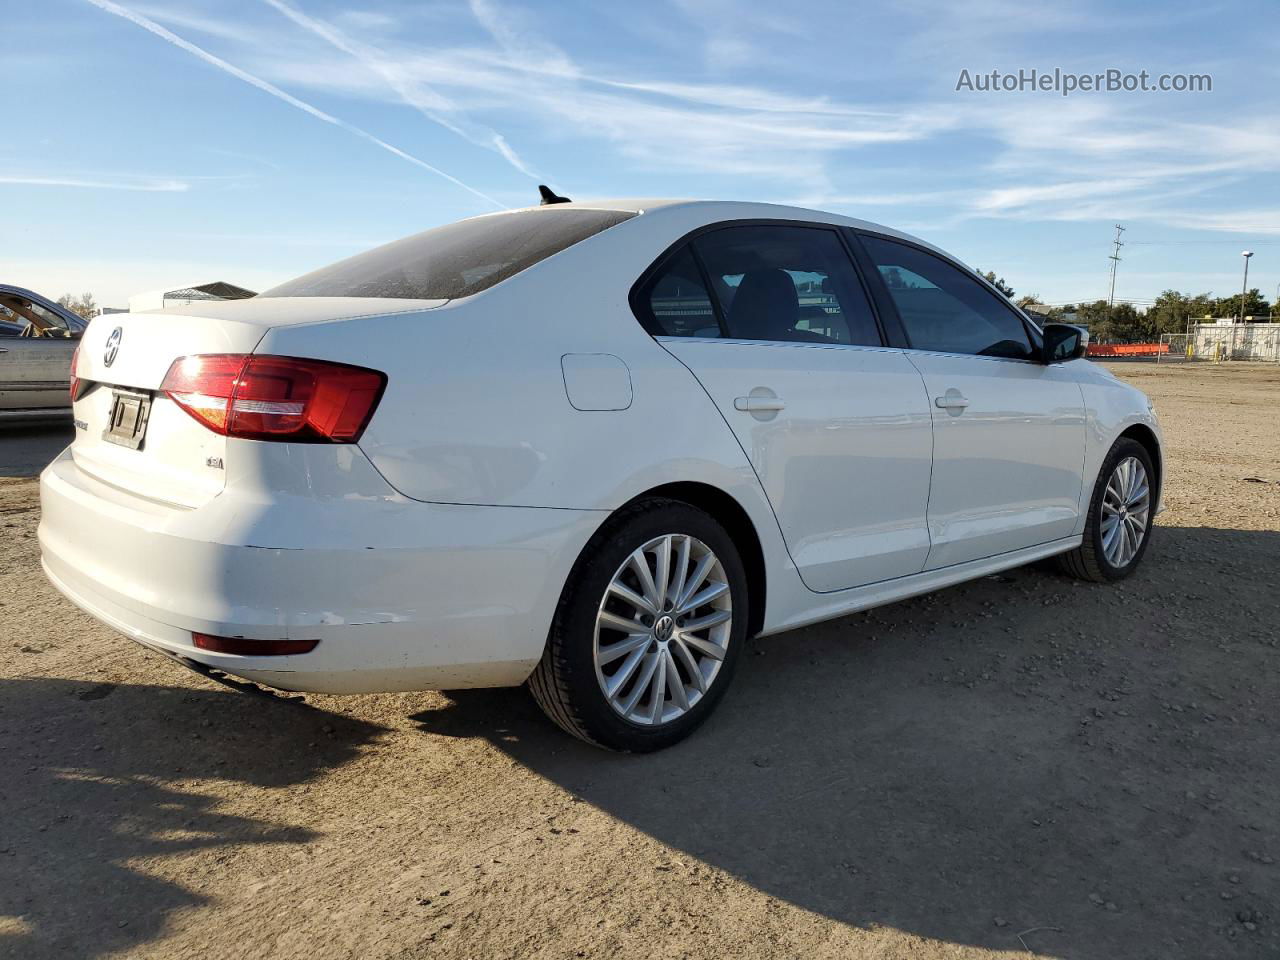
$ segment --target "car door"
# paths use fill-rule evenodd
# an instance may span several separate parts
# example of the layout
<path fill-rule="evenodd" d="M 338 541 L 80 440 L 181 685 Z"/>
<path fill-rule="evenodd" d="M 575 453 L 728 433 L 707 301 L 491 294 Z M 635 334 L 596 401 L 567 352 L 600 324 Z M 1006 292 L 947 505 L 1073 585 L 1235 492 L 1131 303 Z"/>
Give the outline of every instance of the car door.
<path fill-rule="evenodd" d="M 921 247 L 892 238 L 862 233 L 859 240 L 894 308 L 910 346 L 906 356 L 925 378 L 934 425 L 934 456 L 928 515 L 931 548 L 926 569 L 935 569 L 1029 547 L 1071 536 L 1079 516 L 1085 443 L 1084 397 L 1069 365 L 1046 365 L 1039 362 L 1034 333 L 1006 300 L 983 284 L 973 273 Z"/>
<path fill-rule="evenodd" d="M 838 230 L 824 226 L 769 223 L 725 226 L 700 234 L 668 257 L 637 292 L 636 308 L 652 334 L 698 378 L 735 434 L 761 481 L 803 582 L 813 591 L 833 591 L 920 572 L 929 552 L 926 513 L 931 455 L 931 421 L 922 379 L 900 350 L 884 346 L 874 315 Z"/>
<path fill-rule="evenodd" d="M 72 330 L 68 322 L 57 314 L 28 299 L 5 295 L 0 302 L 7 310 L 0 318 L 0 410 L 44 409 L 70 406 L 68 393 L 70 362 L 79 330 Z M 25 329 L 36 336 L 21 336 Z"/>

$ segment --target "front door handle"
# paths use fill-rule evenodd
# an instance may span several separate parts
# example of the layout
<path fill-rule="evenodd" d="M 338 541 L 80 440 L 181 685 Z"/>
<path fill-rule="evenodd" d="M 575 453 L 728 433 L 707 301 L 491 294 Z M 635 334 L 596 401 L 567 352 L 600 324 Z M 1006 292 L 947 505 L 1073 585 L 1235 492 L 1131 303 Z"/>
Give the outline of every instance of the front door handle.
<path fill-rule="evenodd" d="M 935 398 L 935 404 L 938 408 L 947 409 L 964 409 L 969 405 L 969 401 L 964 396 L 957 393 L 950 393 L 943 396 L 939 396 Z"/>
<path fill-rule="evenodd" d="M 779 411 L 785 408 L 785 404 L 782 398 L 758 396 L 735 397 L 734 406 L 736 410 L 748 412 Z"/>

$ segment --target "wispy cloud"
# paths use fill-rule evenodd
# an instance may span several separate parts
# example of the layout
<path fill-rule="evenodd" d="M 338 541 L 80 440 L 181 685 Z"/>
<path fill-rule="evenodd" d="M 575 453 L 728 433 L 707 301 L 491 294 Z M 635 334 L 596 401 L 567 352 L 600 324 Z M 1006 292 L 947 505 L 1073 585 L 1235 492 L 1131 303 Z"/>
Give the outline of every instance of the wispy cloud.
<path fill-rule="evenodd" d="M 183 180 L 126 177 L 120 178 L 93 178 L 50 176 L 31 176 L 0 174 L 0 184 L 13 185 L 94 189 L 146 192 L 186 192 L 191 186 Z"/>
<path fill-rule="evenodd" d="M 109 13 L 127 20 L 191 54 L 205 62 L 314 117 L 357 136 L 404 160 L 443 178 L 478 197 L 500 208 L 505 205 L 441 169 L 389 143 L 361 128 L 334 116 L 288 93 L 271 83 L 241 69 L 177 35 L 149 18 L 109 0 L 86 0 L 91 4 Z"/>
<path fill-rule="evenodd" d="M 910 205 L 948 208 L 943 218 L 954 224 L 971 218 L 1078 219 L 1108 204 L 1128 210 L 1154 210 L 1151 200 L 1174 195 L 1197 177 L 1199 193 L 1233 173 L 1276 169 L 1280 133 L 1224 115 L 1219 124 L 1179 125 L 1145 113 L 1141 105 L 1120 97 L 1054 102 L 1052 110 L 1032 98 L 977 98 L 951 94 L 905 102 L 850 103 L 823 93 L 787 92 L 767 85 L 689 80 L 687 73 L 658 78 L 612 74 L 582 64 L 545 35 L 545 19 L 500 0 L 469 0 L 468 9 L 496 49 L 444 43 L 429 48 L 390 46 L 372 53 L 349 35 L 337 43 L 391 87 L 403 102 L 424 104 L 443 123 L 461 126 L 460 116 L 487 112 L 521 116 L 559 139 L 599 140 L 641 172 L 702 174 L 774 200 L 801 194 L 814 206 Z M 941 190 L 935 163 L 926 189 L 912 189 L 910 172 L 873 179 L 849 163 L 846 153 L 910 144 L 945 155 L 950 137 L 989 140 L 990 150 L 965 165 L 968 184 Z M 985 29 L 1010 43 L 1051 30 L 1096 29 L 1095 12 L 1085 9 L 1056 12 L 1052 3 L 1036 0 L 1031 15 L 1014 0 L 983 0 L 976 12 Z M 323 70 L 318 62 L 290 62 L 274 56 L 270 67 L 293 81 L 361 96 L 381 97 L 360 72 Z M 709 44 L 718 30 L 731 39 L 744 33 L 788 38 L 784 24 L 762 23 L 744 31 L 740 7 L 730 3 L 708 18 L 696 5 L 685 4 L 685 13 L 706 28 Z M 901 15 L 928 25 L 956 19 L 939 0 L 908 0 Z M 1140 165 L 1144 174 L 1097 177 L 1099 166 L 1129 171 Z M 502 143 L 472 132 L 468 139 L 502 150 Z M 974 185 L 984 175 L 998 186 L 987 189 Z M 289 9 L 287 0 L 264 0 L 279 9 Z"/>
<path fill-rule="evenodd" d="M 794 11 L 762 4 L 744 5 L 731 0 L 675 0 L 674 5 L 702 34 L 703 59 L 708 68 L 718 72 L 744 68 L 758 68 L 763 64 L 773 64 L 788 56 L 780 50 L 793 43 L 804 44 L 811 40 L 812 21 L 806 17 L 794 15 Z"/>
<path fill-rule="evenodd" d="M 528 177 L 537 178 L 535 174 L 500 133 L 462 117 L 455 118 L 450 115 L 459 112 L 456 104 L 425 85 L 414 81 L 399 62 L 386 56 L 375 47 L 357 40 L 333 25 L 313 17 L 282 0 L 262 0 L 268 5 L 296 24 L 353 58 L 384 81 L 400 100 L 434 122 L 474 144 L 495 150 L 517 170 Z"/>
<path fill-rule="evenodd" d="M 819 36 L 795 36 L 795 23 L 822 20 L 822 10 L 788 18 L 729 0 L 676 0 L 660 14 L 668 35 L 678 22 L 667 62 L 573 45 L 552 14 L 514 0 L 471 0 L 463 7 L 432 7 L 429 41 L 384 16 L 312 15 L 301 0 L 260 0 L 292 23 L 233 22 L 155 10 L 154 17 L 170 26 L 183 21 L 229 43 L 252 74 L 173 38 L 181 47 L 296 107 L 396 152 L 395 148 L 286 93 L 276 85 L 406 106 L 532 177 L 525 150 L 536 144 L 548 165 L 567 150 L 591 156 L 586 166 L 575 158 L 560 174 L 615 184 L 628 178 L 690 177 L 720 193 L 846 210 L 900 208 L 884 218 L 954 226 L 975 220 L 1072 221 L 1134 217 L 1191 229 L 1226 230 L 1245 224 L 1267 225 L 1266 217 L 1186 216 L 1187 211 L 1209 210 L 1233 185 L 1280 172 L 1280 130 L 1245 102 L 1217 99 L 1211 112 L 1190 101 L 1102 95 L 1061 100 L 1034 95 L 976 95 L 954 92 L 945 80 L 953 65 L 980 52 L 1003 65 L 1036 65 L 1054 38 L 1094 36 L 1107 28 L 1111 10 L 1088 0 L 1067 8 L 1053 0 L 979 0 L 961 10 L 944 0 L 901 0 L 890 13 L 867 13 L 868 30 L 845 38 L 864 57 L 879 35 L 892 30 L 893 49 L 873 72 L 879 83 L 832 85 L 829 70 L 808 71 L 804 58 L 769 59 L 767 47 L 812 51 L 818 60 L 836 48 Z M 761 61 L 736 70 L 731 62 L 735 44 Z M 121 16 L 115 0 L 88 0 Z M 559 184 L 573 196 L 584 188 L 580 181 Z"/>
<path fill-rule="evenodd" d="M 506 60 L 518 70 L 572 78 L 579 72 L 575 63 L 556 45 L 540 37 L 535 23 L 524 11 L 489 0 L 469 0 L 469 8 L 476 21 L 497 43 L 504 53 Z"/>
<path fill-rule="evenodd" d="M 1177 212 L 1171 211 L 1166 215 L 1169 221 L 1175 225 L 1187 228 L 1254 235 L 1280 236 L 1280 207 L 1219 211 L 1208 213 Z"/>
<path fill-rule="evenodd" d="M 310 34 L 351 57 L 358 69 L 336 69 L 332 59 L 261 28 L 210 24 L 197 17 L 195 28 L 223 38 L 238 32 L 237 42 L 252 59 L 258 74 L 281 83 L 384 102 L 398 101 L 475 144 L 498 152 L 516 169 L 533 177 L 534 171 L 512 145 L 510 136 L 479 117 L 502 113 L 543 140 L 601 142 L 638 170 L 760 179 L 786 192 L 788 185 L 831 191 L 826 162 L 843 150 L 924 140 L 955 125 L 949 110 L 927 105 L 907 107 L 842 103 L 828 96 L 786 93 L 760 86 L 627 76 L 585 68 L 556 43 L 543 36 L 544 18 L 497 0 L 468 0 L 472 18 L 493 43 L 491 47 L 442 42 L 417 47 L 380 29 L 377 45 L 358 37 L 359 25 L 345 29 L 311 15 L 289 0 L 261 0 Z M 157 19 L 178 22 L 157 9 Z"/>
<path fill-rule="evenodd" d="M 471 5 L 499 49 L 444 46 L 430 49 L 389 49 L 381 53 L 383 68 L 392 62 L 400 85 L 446 98 L 462 110 L 513 113 L 545 137 L 607 143 L 620 157 L 643 169 L 760 178 L 779 183 L 812 183 L 814 178 L 824 179 L 823 157 L 851 147 L 919 140 L 951 123 L 944 112 L 878 110 L 840 104 L 818 97 L 794 97 L 757 88 L 637 80 L 590 73 L 552 43 L 538 39 L 536 29 L 514 31 L 508 14 L 488 0 Z M 381 97 L 364 74 L 323 68 L 322 61 L 290 61 L 263 50 L 261 67 L 288 81 L 356 96 Z"/>
<path fill-rule="evenodd" d="M 453 83 L 482 83 L 487 94 L 525 105 L 534 114 L 556 117 L 555 127 L 572 129 L 580 135 L 608 139 L 617 151 L 645 163 L 673 169 L 794 181 L 825 180 L 821 156 L 844 148 L 919 139 L 948 122 L 942 114 L 878 110 L 839 104 L 820 97 L 786 95 L 764 89 L 735 85 L 643 80 L 602 75 L 582 68 L 568 53 L 539 34 L 537 24 L 512 7 L 490 0 L 469 0 L 470 11 L 500 49 L 497 58 L 465 53 L 449 67 Z"/>

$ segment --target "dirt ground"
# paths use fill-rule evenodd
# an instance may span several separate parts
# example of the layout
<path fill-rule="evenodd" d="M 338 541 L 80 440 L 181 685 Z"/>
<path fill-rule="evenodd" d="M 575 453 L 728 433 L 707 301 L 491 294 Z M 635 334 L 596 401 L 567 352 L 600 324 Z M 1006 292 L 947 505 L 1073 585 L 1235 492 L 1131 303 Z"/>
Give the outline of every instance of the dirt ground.
<path fill-rule="evenodd" d="M 1112 368 L 1153 395 L 1167 432 L 1167 503 L 1141 573 L 1118 587 L 1085 585 L 1031 568 L 755 643 L 719 712 L 690 742 L 653 757 L 614 756 L 569 740 L 544 720 L 523 691 L 268 699 L 228 690 L 116 636 L 59 598 L 38 570 L 36 482 L 0 478 L 0 917 L 0 957 L 305 958 L 529 957 L 954 958 L 1037 956 L 1110 959 L 1280 957 L 1280 367 L 1259 365 L 1180 366 L 1128 364 Z"/>

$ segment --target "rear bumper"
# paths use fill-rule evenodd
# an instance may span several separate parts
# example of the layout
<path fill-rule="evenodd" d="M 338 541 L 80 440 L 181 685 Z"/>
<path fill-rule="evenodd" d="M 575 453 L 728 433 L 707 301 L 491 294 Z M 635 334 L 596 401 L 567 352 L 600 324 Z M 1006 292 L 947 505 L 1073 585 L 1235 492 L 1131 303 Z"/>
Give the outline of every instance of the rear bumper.
<path fill-rule="evenodd" d="M 558 596 L 576 556 L 602 518 L 599 512 L 425 504 L 395 495 L 264 499 L 227 490 L 196 510 L 156 504 L 100 482 L 81 471 L 66 452 L 42 474 L 40 540 L 44 568 L 53 585 L 82 609 L 132 639 L 169 654 L 283 690 L 343 693 L 521 684 L 539 659 Z M 317 649 L 305 655 L 256 657 L 215 654 L 193 647 L 191 632 L 260 639 L 319 639 Z M 366 490 L 381 480 L 360 456 L 349 469 L 369 471 L 351 486 Z"/>

